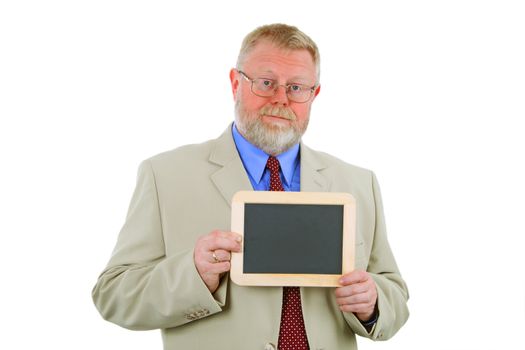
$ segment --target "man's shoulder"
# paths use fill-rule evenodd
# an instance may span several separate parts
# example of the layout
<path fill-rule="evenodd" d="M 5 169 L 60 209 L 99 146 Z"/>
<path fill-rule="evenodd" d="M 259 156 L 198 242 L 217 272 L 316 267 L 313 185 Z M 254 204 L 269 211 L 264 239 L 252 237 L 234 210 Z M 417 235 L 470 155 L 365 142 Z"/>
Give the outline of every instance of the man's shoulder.
<path fill-rule="evenodd" d="M 325 152 L 311 150 L 311 152 L 304 152 L 308 154 L 307 158 L 311 160 L 309 162 L 317 171 L 331 183 L 331 190 L 335 192 L 348 192 L 359 198 L 369 198 L 374 181 L 375 175 L 371 170 L 349 163 L 335 156 Z"/>
<path fill-rule="evenodd" d="M 308 147 L 305 147 L 305 152 L 310 159 L 313 159 L 318 166 L 320 170 L 332 171 L 348 173 L 364 176 L 370 176 L 372 171 L 363 167 L 352 164 L 345 161 L 331 154 L 322 151 L 314 150 Z"/>
<path fill-rule="evenodd" d="M 178 147 L 174 149 L 157 154 L 145 160 L 155 166 L 173 165 L 176 164 L 180 165 L 183 162 L 188 165 L 206 162 L 207 164 L 209 160 L 214 161 L 214 157 L 218 154 L 224 158 L 231 158 L 233 153 L 235 155 L 235 148 L 231 134 L 231 125 L 217 138 L 208 140 L 201 143 L 189 144 Z"/>
<path fill-rule="evenodd" d="M 177 163 L 181 161 L 190 161 L 207 160 L 217 140 L 213 139 L 200 143 L 183 145 L 173 149 L 159 153 L 151 157 L 146 160 L 153 164 L 160 165 L 166 163 Z"/>

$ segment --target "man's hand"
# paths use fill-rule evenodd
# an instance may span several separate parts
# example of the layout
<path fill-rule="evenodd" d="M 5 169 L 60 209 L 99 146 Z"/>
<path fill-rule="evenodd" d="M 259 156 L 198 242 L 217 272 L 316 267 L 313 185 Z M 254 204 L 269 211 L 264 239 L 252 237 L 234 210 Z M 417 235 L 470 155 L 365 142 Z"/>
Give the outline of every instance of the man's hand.
<path fill-rule="evenodd" d="M 377 292 L 376 285 L 373 279 L 366 271 L 355 270 L 342 276 L 339 281 L 342 286 L 335 289 L 336 300 L 341 310 L 345 312 L 353 312 L 360 321 L 365 322 L 369 320 L 373 317 L 377 300 Z"/>
<path fill-rule="evenodd" d="M 194 250 L 194 262 L 199 274 L 212 294 L 218 287 L 220 278 L 222 274 L 230 270 L 230 266 L 231 252 L 239 252 L 241 249 L 241 236 L 237 233 L 215 230 L 207 235 L 200 237 L 197 241 Z"/>

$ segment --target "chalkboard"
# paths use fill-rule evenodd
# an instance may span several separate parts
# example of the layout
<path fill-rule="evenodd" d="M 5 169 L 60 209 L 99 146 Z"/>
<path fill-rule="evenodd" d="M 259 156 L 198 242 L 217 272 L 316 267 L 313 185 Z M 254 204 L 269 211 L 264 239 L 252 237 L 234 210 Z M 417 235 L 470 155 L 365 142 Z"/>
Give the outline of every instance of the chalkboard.
<path fill-rule="evenodd" d="M 337 252 L 342 252 L 343 212 L 343 205 L 325 205 L 319 206 L 308 204 L 261 204 L 245 203 L 244 231 L 250 233 L 244 235 L 244 243 L 243 256 L 244 260 L 243 273 L 295 273 L 318 274 L 342 274 L 342 255 Z"/>
<path fill-rule="evenodd" d="M 241 191 L 236 194 L 232 201 L 232 230 L 243 235 L 243 252 L 232 254 L 231 278 L 236 283 L 242 285 L 277 286 L 338 286 L 338 280 L 341 275 L 351 271 L 354 265 L 355 219 L 355 200 L 350 194 L 344 193 Z"/>

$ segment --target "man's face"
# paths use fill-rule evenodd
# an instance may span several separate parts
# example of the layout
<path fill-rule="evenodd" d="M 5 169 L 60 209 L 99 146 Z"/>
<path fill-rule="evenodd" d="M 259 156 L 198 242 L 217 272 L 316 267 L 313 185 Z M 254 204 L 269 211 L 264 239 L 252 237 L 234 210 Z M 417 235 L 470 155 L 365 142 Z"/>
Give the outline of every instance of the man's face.
<path fill-rule="evenodd" d="M 317 87 L 308 102 L 300 103 L 290 101 L 283 86 L 278 87 L 274 95 L 270 97 L 261 97 L 254 94 L 251 90 L 251 82 L 247 80 L 236 70 L 232 68 L 230 76 L 235 103 L 235 120 L 238 130 L 247 140 L 267 153 L 273 155 L 280 154 L 295 144 L 299 142 L 307 127 L 312 103 L 321 88 Z M 288 50 L 278 48 L 268 41 L 261 41 L 246 55 L 240 68 L 246 75 L 252 79 L 262 78 L 276 81 L 278 85 L 301 84 L 310 87 L 315 85 L 317 76 L 314 62 L 308 50 Z"/>

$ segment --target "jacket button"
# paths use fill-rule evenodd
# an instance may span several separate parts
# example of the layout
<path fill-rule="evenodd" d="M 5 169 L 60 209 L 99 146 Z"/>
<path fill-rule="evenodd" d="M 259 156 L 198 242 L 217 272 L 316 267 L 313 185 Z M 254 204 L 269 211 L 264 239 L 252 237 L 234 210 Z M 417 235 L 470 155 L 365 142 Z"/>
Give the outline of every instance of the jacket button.
<path fill-rule="evenodd" d="M 264 348 L 264 350 L 276 350 L 275 346 L 271 343 L 267 343 Z"/>

